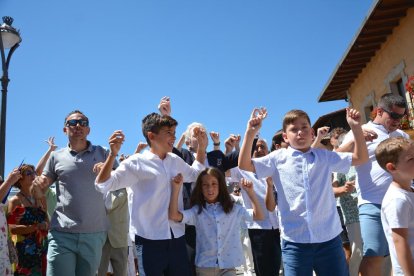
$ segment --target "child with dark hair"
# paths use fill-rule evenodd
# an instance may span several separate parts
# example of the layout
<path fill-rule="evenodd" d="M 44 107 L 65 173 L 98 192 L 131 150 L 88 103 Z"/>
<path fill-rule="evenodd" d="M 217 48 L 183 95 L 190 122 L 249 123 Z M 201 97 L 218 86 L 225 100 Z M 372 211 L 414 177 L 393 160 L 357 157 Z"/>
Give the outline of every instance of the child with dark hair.
<path fill-rule="evenodd" d="M 191 196 L 191 200 L 192 208 L 184 211 L 179 211 L 178 206 L 180 191 L 182 187 L 183 179 L 181 173 L 172 179 L 172 190 L 169 208 L 169 218 L 174 221 L 188 224 L 196 226 L 196 267 L 197 275 L 236 275 L 235 267 L 239 266 L 244 263 L 242 247 L 240 240 L 240 226 L 242 221 L 255 219 L 260 220 L 264 218 L 263 211 L 258 203 L 258 200 L 253 189 L 252 182 L 242 179 L 241 184 L 248 194 L 252 202 L 253 209 L 247 210 L 242 206 L 234 203 L 231 198 L 228 192 L 224 176 L 221 171 L 215 168 L 208 168 L 200 173 L 196 181 L 195 188 Z"/>
<path fill-rule="evenodd" d="M 196 160 L 191 167 L 179 157 L 171 152 L 176 138 L 175 133 L 177 122 L 172 117 L 155 113 L 151 113 L 142 120 L 142 130 L 150 149 L 142 154 L 137 153 L 124 160 L 116 170 L 112 172 L 112 166 L 125 138 L 122 130 L 115 131 L 109 139 L 110 153 L 96 179 L 96 189 L 103 193 L 129 187 L 132 192 L 132 202 L 130 208 L 130 230 L 135 236 L 135 244 L 142 249 L 142 258 L 143 268 L 146 275 L 160 275 L 185 276 L 190 275 L 190 271 L 184 239 L 184 225 L 168 219 L 168 208 L 171 191 L 170 179 L 180 172 L 187 183 L 195 181 L 200 171 L 204 169 L 204 163 L 206 154 L 207 140 L 206 134 L 200 129 L 196 129 L 196 138 L 199 144 Z M 183 209 L 182 192 L 179 209 Z"/>

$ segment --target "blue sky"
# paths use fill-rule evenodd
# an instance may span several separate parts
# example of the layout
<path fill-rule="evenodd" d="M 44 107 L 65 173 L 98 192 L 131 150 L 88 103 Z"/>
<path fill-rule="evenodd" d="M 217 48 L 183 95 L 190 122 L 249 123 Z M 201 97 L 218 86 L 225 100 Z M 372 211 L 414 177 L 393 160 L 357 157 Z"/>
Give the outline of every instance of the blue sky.
<path fill-rule="evenodd" d="M 51 1 L 0 0 L 0 16 L 8 15 L 14 18 L 13 26 L 20 29 L 23 41 L 12 57 L 9 72 L 10 79 L 7 110 L 6 175 L 25 158 L 26 162 L 35 164 L 47 148 L 45 138 L 55 136 L 58 147 L 66 147 L 67 139 L 62 131 L 64 116 L 74 109 L 80 109 L 90 118 L 91 132 L 89 138 L 93 143 L 107 146 L 107 139 L 113 130 L 122 129 L 126 135 L 126 141 L 121 152 L 131 153 L 138 142 L 144 140 L 140 128 L 141 118 L 155 110 L 161 97 L 167 95 L 171 97 L 174 118 L 178 119 L 177 139 L 189 123 L 196 121 L 205 124 L 208 130 L 219 131 L 222 143 L 230 133 L 243 134 L 251 110 L 256 106 L 266 106 L 269 113 L 260 134 L 269 141 L 274 132 L 281 128 L 282 117 L 289 109 L 302 109 L 308 112 L 312 121 L 325 114 L 347 106 L 345 101 L 317 103 L 317 98 L 372 5 L 372 1 L 341 0 L 289 1 L 265 0 L 260 1 L 234 0 L 124 0 L 120 1 L 96 0 Z"/>

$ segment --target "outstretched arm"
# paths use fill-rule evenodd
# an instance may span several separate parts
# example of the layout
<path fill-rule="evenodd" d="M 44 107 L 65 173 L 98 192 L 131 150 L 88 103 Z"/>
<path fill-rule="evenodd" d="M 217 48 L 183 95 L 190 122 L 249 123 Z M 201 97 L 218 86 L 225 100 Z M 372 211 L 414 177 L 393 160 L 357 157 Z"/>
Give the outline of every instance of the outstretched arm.
<path fill-rule="evenodd" d="M 220 136 L 218 132 L 216 132 L 212 131 L 211 133 L 210 131 L 210 136 L 213 142 L 214 150 L 220 150 Z"/>
<path fill-rule="evenodd" d="M 41 158 L 38 162 L 36 166 L 36 171 L 37 175 L 41 175 L 48 159 L 49 159 L 50 155 L 57 147 L 54 143 L 54 137 L 49 137 L 48 140 L 45 141 L 49 146 L 48 150 L 46 152 Z"/>
<path fill-rule="evenodd" d="M 163 99 L 162 97 L 158 106 L 159 111 L 161 115 L 167 116 L 171 116 L 171 107 L 170 98 L 168 96 L 164 96 Z"/>
<path fill-rule="evenodd" d="M 365 140 L 363 131 L 361 127 L 361 118 L 360 113 L 356 110 L 347 108 L 347 120 L 350 127 L 354 135 L 355 142 L 353 151 L 352 156 L 352 165 L 357 166 L 363 164 L 368 161 L 368 152 Z"/>
<path fill-rule="evenodd" d="M 170 219 L 177 222 L 181 222 L 183 218 L 183 217 L 182 213 L 178 210 L 178 201 L 181 185 L 182 187 L 183 181 L 183 175 L 179 174 L 173 178 L 171 182 L 171 194 L 169 208 L 169 219 Z"/>
<path fill-rule="evenodd" d="M 254 190 L 252 181 L 247 180 L 242 178 L 240 182 L 240 186 L 245 190 L 249 197 L 251 201 L 253 208 L 253 219 L 256 220 L 263 220 L 265 216 L 263 211 L 258 201 L 258 199 Z"/>
<path fill-rule="evenodd" d="M 17 168 L 15 168 L 7 177 L 4 182 L 0 184 L 0 196 L 1 202 L 7 196 L 10 189 L 13 184 L 14 184 L 22 177 L 19 169 Z"/>
<path fill-rule="evenodd" d="M 240 152 L 239 158 L 238 165 L 240 169 L 248 171 L 255 172 L 254 166 L 251 160 L 251 151 L 254 139 L 256 135 L 260 129 L 263 121 L 267 116 L 267 112 L 265 108 L 255 108 L 252 113 L 248 122 L 244 138 Z"/>

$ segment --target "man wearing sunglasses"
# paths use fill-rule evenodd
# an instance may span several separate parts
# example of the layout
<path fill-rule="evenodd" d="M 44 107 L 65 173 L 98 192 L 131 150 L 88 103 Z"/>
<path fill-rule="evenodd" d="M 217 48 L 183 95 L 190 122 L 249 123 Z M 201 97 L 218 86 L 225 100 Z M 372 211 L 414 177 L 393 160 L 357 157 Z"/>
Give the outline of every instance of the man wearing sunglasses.
<path fill-rule="evenodd" d="M 107 236 L 107 220 L 104 200 L 101 193 L 96 190 L 94 184 L 99 163 L 105 161 L 109 153 L 104 147 L 92 145 L 87 139 L 90 130 L 88 118 L 80 110 L 75 110 L 65 118 L 63 130 L 67 136 L 69 142 L 67 147 L 53 152 L 48 160 L 42 175 L 33 182 L 44 189 L 57 180 L 57 207 L 51 218 L 51 230 L 48 237 L 49 241 L 48 256 L 47 275 L 95 275 L 99 265 L 103 246 Z"/>
<path fill-rule="evenodd" d="M 363 126 L 364 131 L 373 132 L 373 137 L 377 136 L 376 140 L 367 139 L 367 146 L 370 160 L 366 163 L 360 166 L 356 167 L 357 175 L 356 185 L 359 196 L 358 201 L 361 232 L 363 243 L 363 258 L 359 270 L 361 275 L 381 275 L 384 257 L 389 255 L 388 245 L 382 227 L 380 213 L 382 200 L 392 180 L 391 176 L 378 165 L 375 156 L 375 150 L 379 143 L 387 138 L 400 136 L 409 138 L 408 134 L 399 129 L 401 118 L 405 115 L 406 105 L 404 98 L 398 95 L 392 94 L 385 94 L 380 99 L 378 104 L 376 117 Z M 353 139 L 351 131 L 346 136 L 342 144 L 338 151 L 348 151 Z"/>

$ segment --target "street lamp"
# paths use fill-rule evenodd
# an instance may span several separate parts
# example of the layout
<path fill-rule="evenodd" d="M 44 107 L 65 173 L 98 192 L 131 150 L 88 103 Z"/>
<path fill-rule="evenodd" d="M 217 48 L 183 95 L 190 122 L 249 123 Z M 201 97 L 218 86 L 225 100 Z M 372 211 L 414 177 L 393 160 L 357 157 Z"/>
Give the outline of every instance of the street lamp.
<path fill-rule="evenodd" d="M 13 53 L 17 48 L 22 40 L 20 36 L 19 31 L 11 26 L 13 22 L 13 18 L 4 15 L 3 19 L 3 23 L 0 27 L 0 47 L 2 64 L 2 68 L 3 74 L 1 79 L 2 93 L 0 121 L 0 175 L 4 180 L 5 160 L 5 148 L 6 126 L 6 119 L 7 97 L 7 89 L 9 81 L 8 74 L 8 69 L 11 57 Z M 9 49 L 6 57 L 5 50 L 5 49 Z"/>

